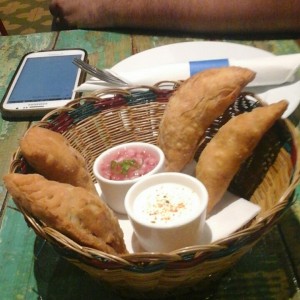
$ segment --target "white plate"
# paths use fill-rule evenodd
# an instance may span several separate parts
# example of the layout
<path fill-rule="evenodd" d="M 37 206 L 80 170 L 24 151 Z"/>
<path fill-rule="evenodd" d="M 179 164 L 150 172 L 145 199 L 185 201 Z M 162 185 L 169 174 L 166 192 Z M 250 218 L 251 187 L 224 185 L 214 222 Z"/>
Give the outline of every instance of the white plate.
<path fill-rule="evenodd" d="M 232 59 L 243 59 L 260 58 L 274 56 L 274 54 L 260 49 L 245 45 L 235 43 L 206 41 L 197 41 L 193 42 L 188 42 L 172 44 L 154 48 L 147 50 L 131 56 L 115 65 L 111 70 L 118 72 L 125 72 L 129 70 L 133 71 L 135 70 L 149 68 L 165 64 L 183 63 L 191 61 L 217 59 L 225 58 Z M 299 92 L 298 91 L 300 84 L 291 84 L 280 86 L 280 90 L 278 90 L 273 93 L 271 89 L 278 88 L 278 86 L 266 87 L 247 88 L 247 90 L 259 95 L 261 94 L 262 99 L 269 104 L 285 99 L 289 102 L 288 110 L 282 115 L 285 118 L 292 114 L 299 104 L 300 100 Z M 270 91 L 270 94 L 266 95 L 265 91 Z"/>

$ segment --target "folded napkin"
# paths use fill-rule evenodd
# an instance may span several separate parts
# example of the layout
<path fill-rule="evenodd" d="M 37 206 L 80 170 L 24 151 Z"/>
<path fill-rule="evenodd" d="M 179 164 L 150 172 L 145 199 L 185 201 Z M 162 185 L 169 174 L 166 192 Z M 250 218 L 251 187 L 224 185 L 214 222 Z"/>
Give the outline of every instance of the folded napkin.
<path fill-rule="evenodd" d="M 116 75 L 124 79 L 132 85 L 152 85 L 158 82 L 168 80 L 172 81 L 185 80 L 192 75 L 205 69 L 224 66 L 238 66 L 248 68 L 256 72 L 256 78 L 247 86 L 252 87 L 274 85 L 279 85 L 284 83 L 294 81 L 296 72 L 299 68 L 300 64 L 300 53 L 294 54 L 246 59 L 240 60 L 224 58 L 219 59 L 195 61 L 154 66 L 150 68 L 137 69 L 132 71 L 119 71 Z M 96 78 L 90 78 L 90 79 L 78 87 L 76 91 L 91 91 L 108 85 Z"/>
<path fill-rule="evenodd" d="M 214 242 L 227 237 L 245 225 L 251 220 L 260 212 L 261 208 L 257 205 L 251 202 L 227 192 L 226 192 L 222 199 L 213 210 L 207 219 L 205 225 L 203 234 L 200 240 L 200 244 L 206 244 Z"/>

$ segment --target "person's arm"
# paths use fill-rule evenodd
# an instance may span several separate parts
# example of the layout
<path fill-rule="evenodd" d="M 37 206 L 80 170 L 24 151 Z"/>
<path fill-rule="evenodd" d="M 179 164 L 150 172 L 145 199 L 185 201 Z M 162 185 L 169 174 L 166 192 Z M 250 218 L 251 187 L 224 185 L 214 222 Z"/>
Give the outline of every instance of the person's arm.
<path fill-rule="evenodd" d="M 194 32 L 238 33 L 247 32 L 300 32 L 300 0 L 287 0 L 283 1 L 277 0 L 232 0 L 228 1 L 218 0 L 129 0 L 51 0 L 50 9 L 54 16 L 58 17 L 70 25 L 79 28 L 92 28 L 96 29 L 109 28 L 133 28 L 159 30 L 164 30 Z"/>

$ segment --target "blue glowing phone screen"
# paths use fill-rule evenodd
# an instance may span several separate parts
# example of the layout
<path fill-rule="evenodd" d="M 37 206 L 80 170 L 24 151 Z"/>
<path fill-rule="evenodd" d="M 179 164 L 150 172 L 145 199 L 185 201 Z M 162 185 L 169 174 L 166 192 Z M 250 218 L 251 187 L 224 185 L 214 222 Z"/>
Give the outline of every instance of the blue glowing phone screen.
<path fill-rule="evenodd" d="M 7 103 L 33 102 L 71 99 L 75 85 L 78 71 L 78 68 L 72 62 L 75 57 L 80 58 L 80 55 L 71 55 L 67 56 L 52 56 L 46 57 L 28 58 L 11 94 Z"/>

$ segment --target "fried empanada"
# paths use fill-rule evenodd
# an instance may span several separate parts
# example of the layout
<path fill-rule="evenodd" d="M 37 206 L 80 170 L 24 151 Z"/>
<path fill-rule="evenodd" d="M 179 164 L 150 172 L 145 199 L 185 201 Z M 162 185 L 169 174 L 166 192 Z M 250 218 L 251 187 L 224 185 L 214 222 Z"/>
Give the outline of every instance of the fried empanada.
<path fill-rule="evenodd" d="M 198 145 L 206 130 L 212 122 L 224 112 L 235 100 L 245 86 L 254 79 L 255 73 L 251 70 L 239 67 L 225 67 L 223 68 L 209 69 L 196 74 L 184 82 L 170 98 L 160 124 L 158 139 L 158 145 L 163 151 L 166 157 L 166 171 L 181 171 L 185 165 L 192 160 Z"/>
<path fill-rule="evenodd" d="M 5 175 L 4 182 L 8 191 L 12 196 L 15 202 L 28 213 L 43 222 L 48 226 L 58 231 L 82 245 L 97 249 L 104 252 L 112 254 L 121 254 L 127 252 L 123 237 L 123 233 L 116 218 L 110 208 L 98 197 L 93 193 L 81 187 L 75 187 L 71 185 L 48 180 L 38 174 L 12 174 Z"/>
<path fill-rule="evenodd" d="M 263 107 L 254 108 L 251 112 L 246 112 L 240 115 L 234 117 L 221 127 L 216 134 L 207 145 L 202 152 L 197 163 L 196 170 L 196 177 L 206 186 L 209 197 L 208 207 L 207 211 L 210 212 L 215 205 L 221 200 L 235 174 L 237 173 L 241 165 L 251 154 L 263 136 L 280 117 L 286 109 L 288 104 L 284 99 L 277 103 Z"/>
<path fill-rule="evenodd" d="M 47 179 L 82 187 L 94 192 L 97 193 L 91 176 L 88 171 L 85 160 L 81 154 L 74 148 L 70 144 L 66 138 L 60 134 L 51 130 L 40 127 L 33 127 L 29 129 L 21 140 L 20 145 L 21 151 L 23 156 L 29 164 L 29 165 L 33 167 L 36 172 L 42 175 Z"/>

